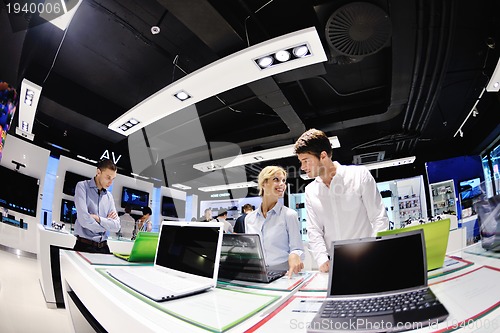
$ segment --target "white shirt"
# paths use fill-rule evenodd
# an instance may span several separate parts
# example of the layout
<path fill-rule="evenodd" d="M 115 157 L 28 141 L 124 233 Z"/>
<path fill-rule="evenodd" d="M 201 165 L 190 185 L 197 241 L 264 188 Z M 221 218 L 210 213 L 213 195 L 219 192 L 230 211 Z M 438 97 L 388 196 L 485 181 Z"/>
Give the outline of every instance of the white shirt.
<path fill-rule="evenodd" d="M 336 173 L 331 182 L 329 188 L 325 185 L 320 177 L 316 177 L 305 189 L 307 217 L 307 226 L 309 241 L 309 247 L 319 266 L 327 261 L 332 241 L 376 236 L 377 232 L 388 228 L 389 220 L 374 178 L 364 166 L 344 166 L 335 161 Z"/>
<path fill-rule="evenodd" d="M 135 220 L 130 214 L 126 213 L 121 216 L 120 217 L 120 223 L 121 227 L 119 233 L 123 238 L 128 239 L 132 239 L 136 221 Z"/>
<path fill-rule="evenodd" d="M 274 207 L 268 211 L 266 217 L 263 216 L 261 207 L 245 216 L 245 232 L 249 234 L 259 234 L 263 248 L 266 264 L 269 266 L 276 266 L 288 262 L 289 254 L 294 253 L 298 255 L 302 260 L 304 259 L 302 242 L 299 225 L 297 212 L 285 206 L 279 200 Z"/>

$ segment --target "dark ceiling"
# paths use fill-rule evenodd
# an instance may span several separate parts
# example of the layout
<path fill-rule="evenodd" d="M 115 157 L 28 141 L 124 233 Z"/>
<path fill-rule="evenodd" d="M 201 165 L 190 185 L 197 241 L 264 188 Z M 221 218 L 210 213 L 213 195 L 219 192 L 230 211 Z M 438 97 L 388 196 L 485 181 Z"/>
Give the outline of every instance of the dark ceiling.
<path fill-rule="evenodd" d="M 463 155 L 477 154 L 498 137 L 500 118 L 499 93 L 484 93 L 478 106 L 479 114 L 469 119 L 463 128 L 464 137 L 454 136 L 492 74 L 500 55 L 499 0 L 458 1 L 398 0 L 361 2 L 260 0 L 243 1 L 161 0 L 132 0 L 106 1 L 84 0 L 65 32 L 33 16 L 8 15 L 5 5 L 0 12 L 0 78 L 19 88 L 24 77 L 43 87 L 33 129 L 35 144 L 50 149 L 54 155 L 82 155 L 97 160 L 105 150 L 123 156 L 119 162 L 122 172 L 133 172 L 158 179 L 164 185 L 180 182 L 195 188 L 227 182 L 252 180 L 264 164 L 279 164 L 291 170 L 290 178 L 295 178 L 299 166 L 295 157 L 207 174 L 192 169 L 193 164 L 227 156 L 293 143 L 304 130 L 313 127 L 339 137 L 341 148 L 334 150 L 334 159 L 345 164 L 353 163 L 355 155 L 367 156 L 362 162 L 370 161 L 374 154 L 389 159 L 416 155 L 417 159 L 413 166 L 380 170 L 379 179 L 411 176 L 424 173 L 424 162 Z M 244 85 L 212 97 L 153 124 L 128 138 L 107 129 L 108 124 L 149 96 L 180 78 L 216 60 L 263 41 L 311 26 L 316 27 L 328 57 L 328 61 Z M 151 34 L 152 25 L 160 28 L 160 34 Z"/>

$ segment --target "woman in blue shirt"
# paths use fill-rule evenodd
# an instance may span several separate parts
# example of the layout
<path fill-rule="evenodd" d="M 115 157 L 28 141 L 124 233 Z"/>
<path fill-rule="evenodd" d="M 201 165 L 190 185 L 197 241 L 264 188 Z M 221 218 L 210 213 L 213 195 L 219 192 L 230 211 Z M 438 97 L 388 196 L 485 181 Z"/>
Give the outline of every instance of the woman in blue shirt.
<path fill-rule="evenodd" d="M 304 256 L 302 243 L 298 220 L 298 215 L 294 210 L 284 206 L 279 200 L 284 195 L 286 188 L 286 178 L 287 174 L 285 170 L 278 166 L 267 166 L 259 173 L 258 180 L 259 194 L 262 198 L 262 203 L 258 209 L 248 214 L 245 218 L 245 227 L 246 233 L 253 234 L 259 234 L 261 239 L 264 251 L 266 263 L 270 266 L 284 266 L 286 263 L 288 267 L 288 276 L 301 271 L 304 267 L 302 260 Z"/>

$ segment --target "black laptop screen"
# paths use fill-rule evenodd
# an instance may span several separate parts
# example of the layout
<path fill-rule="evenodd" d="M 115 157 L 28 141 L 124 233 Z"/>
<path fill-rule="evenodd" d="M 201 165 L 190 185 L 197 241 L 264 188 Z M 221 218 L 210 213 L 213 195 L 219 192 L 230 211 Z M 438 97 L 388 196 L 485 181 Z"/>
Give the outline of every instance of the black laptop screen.
<path fill-rule="evenodd" d="M 335 243 L 333 245 L 333 262 L 330 293 L 331 296 L 347 296 L 372 294 L 390 292 L 426 286 L 427 282 L 427 274 L 425 254 L 425 249 L 423 245 L 423 238 L 421 232 L 410 232 L 406 234 L 382 237 L 376 239 Z"/>
<path fill-rule="evenodd" d="M 213 227 L 177 226 L 162 225 L 156 258 L 156 264 L 168 268 L 188 273 L 206 277 L 213 278 L 216 258 L 219 235 L 219 227 Z"/>

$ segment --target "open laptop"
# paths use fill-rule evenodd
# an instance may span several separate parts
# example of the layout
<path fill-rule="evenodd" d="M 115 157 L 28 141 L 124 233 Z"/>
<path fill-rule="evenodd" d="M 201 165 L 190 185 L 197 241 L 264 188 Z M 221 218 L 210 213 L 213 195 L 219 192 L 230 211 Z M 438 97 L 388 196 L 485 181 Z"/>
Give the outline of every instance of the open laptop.
<path fill-rule="evenodd" d="M 386 332 L 416 329 L 435 324 L 447 318 L 448 312 L 428 287 L 425 247 L 423 229 L 408 232 L 371 238 L 332 242 L 328 290 L 327 297 L 306 332 L 343 332 L 347 331 Z"/>
<path fill-rule="evenodd" d="M 116 257 L 126 260 L 130 262 L 153 262 L 155 258 L 158 241 L 159 233 L 155 232 L 139 232 L 135 240 L 130 253 L 129 254 L 113 253 Z"/>
<path fill-rule="evenodd" d="M 117 280 L 134 290 L 156 301 L 164 301 L 190 295 L 214 288 L 217 284 L 217 280 L 223 232 L 223 224 L 218 222 L 190 222 L 164 221 L 161 226 L 156 254 L 153 266 L 131 266 L 120 268 L 107 268 L 107 273 Z"/>
<path fill-rule="evenodd" d="M 426 251 L 427 269 L 428 271 L 442 267 L 444 263 L 449 236 L 450 224 L 450 219 L 445 219 L 414 226 L 397 229 L 382 231 L 377 234 L 380 236 L 401 233 L 422 229 L 424 231 L 424 235 Z"/>
<path fill-rule="evenodd" d="M 219 270 L 219 278 L 223 280 L 240 280 L 244 281 L 269 283 L 285 275 L 287 270 L 279 270 L 271 269 L 266 265 L 259 235 L 257 234 L 226 234 L 223 235 L 221 256 Z"/>

